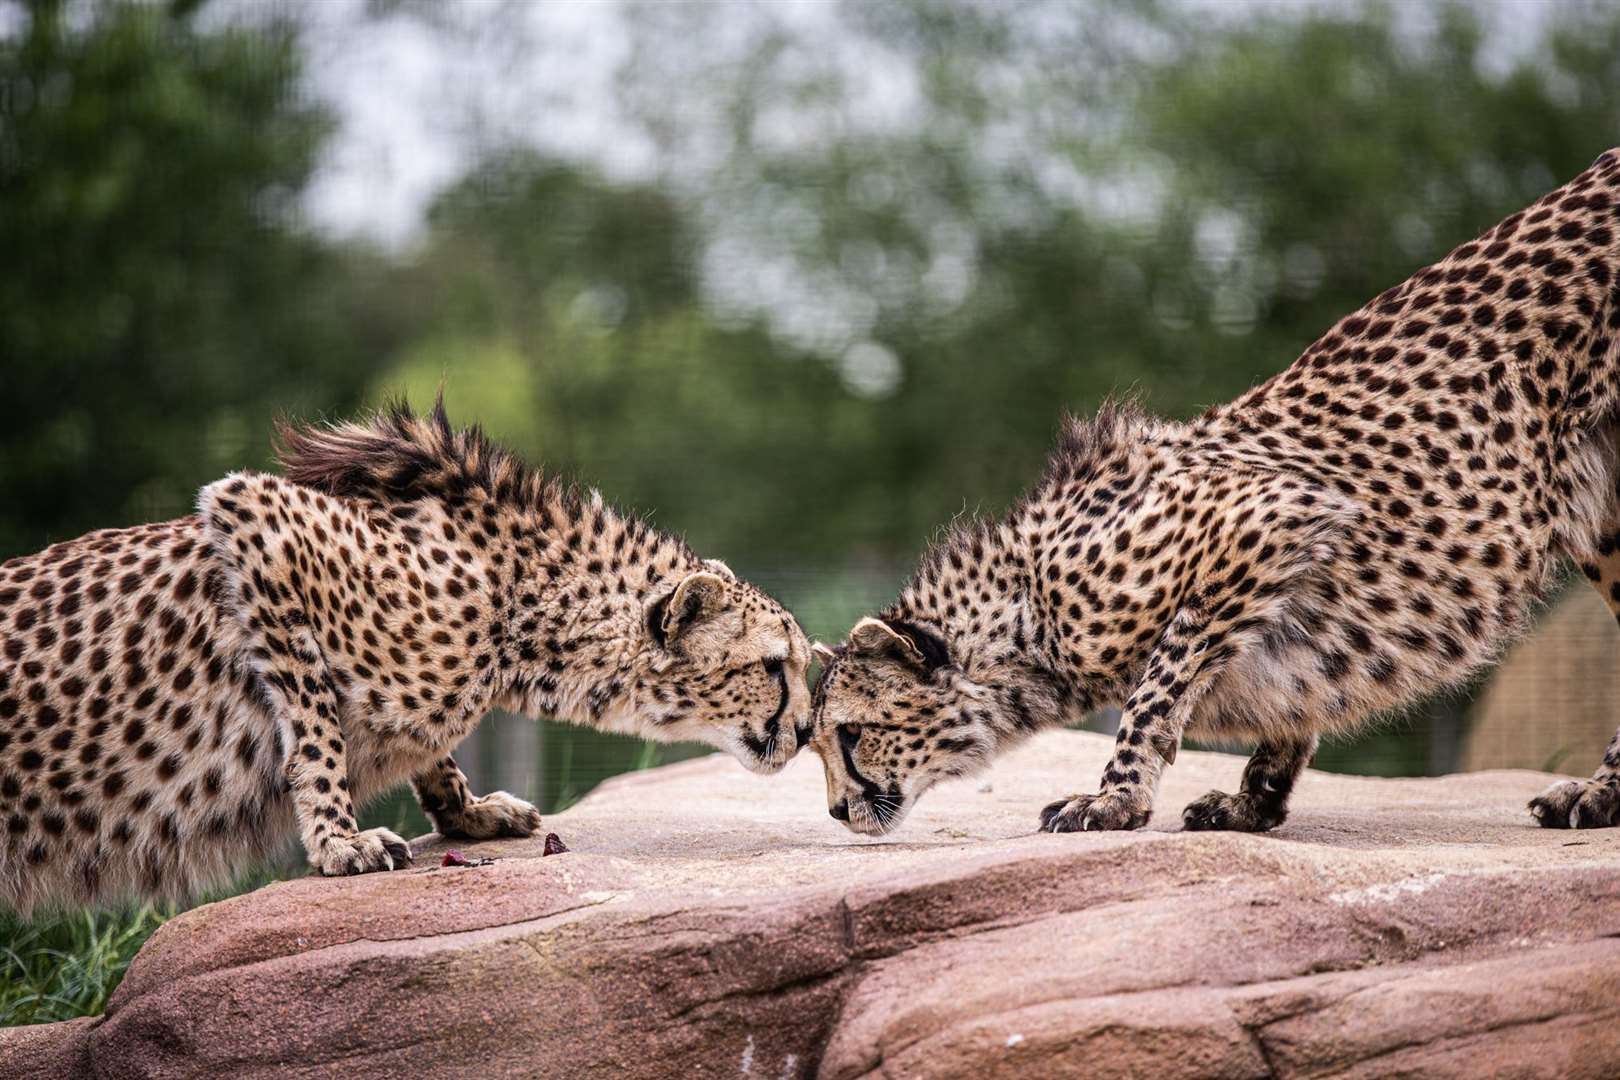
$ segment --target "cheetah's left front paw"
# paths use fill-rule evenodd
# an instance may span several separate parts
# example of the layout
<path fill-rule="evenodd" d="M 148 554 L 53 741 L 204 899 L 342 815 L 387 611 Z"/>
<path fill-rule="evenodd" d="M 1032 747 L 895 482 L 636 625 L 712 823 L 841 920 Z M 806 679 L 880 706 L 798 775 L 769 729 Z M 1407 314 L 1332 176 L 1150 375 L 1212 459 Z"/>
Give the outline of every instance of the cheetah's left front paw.
<path fill-rule="evenodd" d="M 1529 803 L 1531 813 L 1543 828 L 1569 828 L 1582 829 L 1608 827 L 1620 824 L 1620 780 L 1565 780 L 1553 785 Z"/>
<path fill-rule="evenodd" d="M 479 840 L 500 837 L 526 837 L 534 834 L 541 825 L 541 814 L 535 806 L 504 791 L 497 791 L 468 802 L 454 819 L 436 823 L 442 836 Z"/>
<path fill-rule="evenodd" d="M 1095 795 L 1078 795 L 1051 803 L 1040 812 L 1040 831 L 1059 833 L 1065 832 L 1137 829 L 1146 824 L 1151 813 L 1151 806 L 1128 790 L 1114 789 Z"/>

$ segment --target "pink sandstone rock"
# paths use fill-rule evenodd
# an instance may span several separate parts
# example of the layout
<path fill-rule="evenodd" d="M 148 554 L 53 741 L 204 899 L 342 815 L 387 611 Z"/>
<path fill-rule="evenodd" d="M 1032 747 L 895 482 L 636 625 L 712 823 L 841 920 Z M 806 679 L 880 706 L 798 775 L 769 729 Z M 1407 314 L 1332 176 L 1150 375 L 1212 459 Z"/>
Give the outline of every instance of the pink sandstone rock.
<path fill-rule="evenodd" d="M 875 841 L 850 834 L 826 815 L 818 764 L 806 757 L 772 780 L 715 757 L 618 779 L 544 827 L 567 837 L 570 853 L 541 859 L 542 839 L 458 845 L 470 856 L 498 856 L 493 866 L 437 869 L 444 846 L 431 836 L 415 842 L 418 869 L 348 879 L 287 881 L 179 916 L 152 937 L 100 1018 L 0 1033 L 0 1076 L 191 1077 L 963 1077 L 1034 1076 L 1194 1078 L 1305 1077 L 1620 1078 L 1620 833 L 1538 830 L 1523 807 L 1552 777 L 1505 771 L 1399 782 L 1308 773 L 1288 824 L 1269 836 L 1179 832 L 1179 808 L 1211 787 L 1234 787 L 1242 759 L 1187 751 L 1169 771 L 1151 827 L 1139 833 L 1033 835 L 1034 816 L 1045 802 L 1095 781 L 1112 740 L 1064 731 L 1043 736 L 997 763 L 988 792 L 969 781 L 932 792 L 896 834 Z"/>

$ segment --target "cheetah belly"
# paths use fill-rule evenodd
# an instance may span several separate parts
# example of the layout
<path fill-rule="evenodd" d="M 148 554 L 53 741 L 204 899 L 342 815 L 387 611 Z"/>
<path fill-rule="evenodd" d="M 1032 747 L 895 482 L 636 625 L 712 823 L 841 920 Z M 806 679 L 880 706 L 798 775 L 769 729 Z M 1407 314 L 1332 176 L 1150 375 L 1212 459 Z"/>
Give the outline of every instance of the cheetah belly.
<path fill-rule="evenodd" d="M 1258 741 L 1286 742 L 1314 735 L 1349 733 L 1364 723 L 1375 710 L 1373 703 L 1354 698 L 1323 680 L 1319 667 L 1320 655 L 1304 645 L 1285 645 L 1274 648 L 1259 648 L 1236 659 L 1196 707 L 1187 729 L 1190 735 L 1216 740 L 1251 743 Z"/>

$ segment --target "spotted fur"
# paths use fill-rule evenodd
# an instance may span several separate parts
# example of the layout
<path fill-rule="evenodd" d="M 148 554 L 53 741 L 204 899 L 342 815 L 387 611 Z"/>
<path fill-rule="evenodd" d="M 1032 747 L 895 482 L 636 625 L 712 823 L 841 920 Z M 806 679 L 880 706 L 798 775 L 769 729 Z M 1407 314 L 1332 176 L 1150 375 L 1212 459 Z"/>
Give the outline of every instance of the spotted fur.
<path fill-rule="evenodd" d="M 1184 424 L 1151 419 L 1130 405 L 1108 404 L 1090 423 L 1070 422 L 1041 480 L 1003 520 L 960 526 L 929 552 L 898 600 L 826 655 L 814 706 L 832 813 L 860 832 L 885 832 L 934 781 L 971 772 L 1018 738 L 1108 704 L 1123 705 L 1115 751 L 1096 792 L 1057 799 L 1039 817 L 1048 831 L 1136 828 L 1148 821 L 1159 776 L 1187 732 L 1259 742 L 1237 794 L 1211 793 L 1185 809 L 1186 828 L 1266 830 L 1284 821 L 1289 793 L 1322 734 L 1342 733 L 1479 671 L 1513 639 L 1567 555 L 1620 613 L 1620 500 L 1614 427 L 1620 387 L 1620 152 L 1609 151 L 1578 177 L 1342 320 L 1288 369 L 1231 403 Z M 1559 784 L 1531 804 L 1545 827 L 1599 827 L 1620 823 L 1620 733 L 1593 778 Z"/>
<path fill-rule="evenodd" d="M 808 718 L 808 644 L 789 613 L 718 563 L 701 561 L 683 543 L 523 465 L 474 431 L 453 431 L 441 407 L 422 419 L 401 407 L 362 424 L 283 431 L 285 476 L 239 473 L 202 489 L 196 515 L 166 523 L 92 533 L 0 567 L 0 901 L 26 913 L 37 905 L 104 903 L 139 896 L 182 898 L 223 880 L 297 833 L 312 864 L 326 875 L 396 868 L 410 861 L 407 847 L 388 829 L 357 830 L 354 807 L 366 798 L 407 779 L 440 832 L 476 838 L 533 833 L 540 821 L 534 807 L 503 792 L 475 797 L 449 754 L 492 705 L 659 739 L 696 739 L 729 750 L 755 771 L 775 771 L 795 752 Z"/>

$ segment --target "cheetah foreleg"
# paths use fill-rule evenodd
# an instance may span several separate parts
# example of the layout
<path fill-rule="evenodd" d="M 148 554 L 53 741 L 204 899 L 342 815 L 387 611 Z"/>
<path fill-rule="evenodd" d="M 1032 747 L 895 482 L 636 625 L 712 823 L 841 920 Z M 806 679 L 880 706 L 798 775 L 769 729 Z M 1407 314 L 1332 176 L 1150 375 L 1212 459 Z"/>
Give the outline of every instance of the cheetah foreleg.
<path fill-rule="evenodd" d="M 277 664 L 285 663 L 288 669 L 266 673 L 266 682 L 279 700 L 288 751 L 285 768 L 304 847 L 311 865 L 323 875 L 338 876 L 403 868 L 413 861 L 409 847 L 398 835 L 384 827 L 358 831 L 347 778 L 346 745 L 338 720 L 338 699 L 319 653 L 298 616 L 289 618 L 291 647 Z"/>
<path fill-rule="evenodd" d="M 1097 795 L 1074 795 L 1047 805 L 1040 814 L 1041 831 L 1060 832 L 1136 829 L 1148 823 L 1162 767 L 1173 762 L 1184 730 L 1200 691 L 1215 671 L 1204 624 L 1184 612 L 1165 630 L 1138 685 L 1125 704 L 1116 739 L 1116 749 L 1104 773 L 1101 787 Z"/>
<path fill-rule="evenodd" d="M 1620 826 L 1620 730 L 1609 742 L 1600 766 L 1589 779 L 1560 781 L 1529 802 L 1529 809 L 1539 825 L 1545 828 L 1587 829 Z M 1571 549 L 1570 554 L 1616 616 L 1620 618 L 1620 495 L 1609 508 L 1607 521 L 1594 543 L 1587 549 Z"/>
<path fill-rule="evenodd" d="M 1591 779 L 1559 781 L 1529 803 L 1532 814 L 1542 827 L 1582 829 L 1620 826 L 1620 731 L 1609 744 L 1602 763 Z"/>
<path fill-rule="evenodd" d="M 334 876 L 401 868 L 411 862 L 410 849 L 396 833 L 382 828 L 358 831 L 349 787 L 346 751 L 338 694 L 305 603 L 319 575 L 310 570 L 311 542 L 286 530 L 286 498 L 265 487 L 263 478 L 236 475 L 201 489 L 197 506 L 223 576 L 223 601 L 240 621 L 261 688 L 269 698 L 285 751 L 283 767 L 306 854 L 319 873 Z"/>
<path fill-rule="evenodd" d="M 498 837 L 526 837 L 536 833 L 541 823 L 540 811 L 531 804 L 503 791 L 494 792 L 482 797 L 472 796 L 465 776 L 451 757 L 444 757 L 414 777 L 412 781 L 419 803 L 441 836 L 472 839 L 486 839 Z"/>
<path fill-rule="evenodd" d="M 1261 743 L 1246 766 L 1239 791 L 1234 794 L 1212 791 L 1187 806 L 1183 813 L 1184 828 L 1191 831 L 1225 830 L 1251 832 L 1269 831 L 1286 820 L 1288 800 L 1297 777 L 1308 764 L 1315 751 L 1318 739 L 1313 735 L 1297 740 Z"/>
<path fill-rule="evenodd" d="M 1231 511 L 1213 525 L 1200 566 L 1209 569 L 1188 594 L 1185 607 L 1166 626 L 1148 658 L 1146 670 L 1125 705 L 1113 755 L 1097 796 L 1078 796 L 1049 805 L 1041 814 L 1041 828 L 1052 831 L 1137 828 L 1147 823 L 1162 767 L 1173 762 L 1183 733 L 1199 701 L 1236 657 L 1262 639 L 1264 629 L 1284 614 L 1290 597 L 1332 560 L 1345 541 L 1347 526 L 1362 515 L 1361 509 L 1300 478 L 1281 473 L 1216 470 L 1195 478 L 1200 486 L 1221 492 Z"/>
<path fill-rule="evenodd" d="M 386 827 L 358 831 L 347 782 L 344 738 L 334 725 L 323 732 L 318 728 L 297 739 L 289 754 L 286 768 L 300 829 L 300 836 L 311 865 L 323 875 L 338 876 L 404 868 L 412 862 L 411 852 L 404 840 Z"/>

